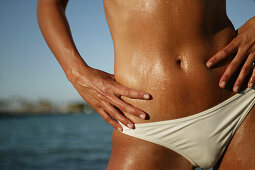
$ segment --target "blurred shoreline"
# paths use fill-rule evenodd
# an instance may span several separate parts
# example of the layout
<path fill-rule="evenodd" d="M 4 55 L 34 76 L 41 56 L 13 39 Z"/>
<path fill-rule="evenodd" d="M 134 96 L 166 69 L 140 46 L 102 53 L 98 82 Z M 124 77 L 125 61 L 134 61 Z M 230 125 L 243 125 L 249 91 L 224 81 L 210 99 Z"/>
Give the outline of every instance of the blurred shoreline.
<path fill-rule="evenodd" d="M 95 111 L 88 103 L 79 101 L 77 102 L 68 102 L 64 104 L 63 103 L 59 104 L 57 104 L 51 101 L 45 99 L 41 99 L 34 101 L 28 100 L 24 98 L 18 97 L 11 97 L 13 98 L 4 99 L 0 99 L 0 115 L 32 115 L 53 114 L 91 114 L 95 113 Z"/>

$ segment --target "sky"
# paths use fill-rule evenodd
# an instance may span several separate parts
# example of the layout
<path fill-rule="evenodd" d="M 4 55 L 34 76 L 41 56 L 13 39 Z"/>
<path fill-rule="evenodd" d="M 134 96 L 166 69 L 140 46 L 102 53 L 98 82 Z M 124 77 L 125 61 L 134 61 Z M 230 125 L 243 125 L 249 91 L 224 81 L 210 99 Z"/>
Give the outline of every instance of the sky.
<path fill-rule="evenodd" d="M 46 44 L 40 32 L 37 21 L 36 14 L 36 0 L 0 0 L 0 20 L 1 24 L 0 29 L 0 99 L 5 99 L 13 97 L 21 97 L 30 100 L 46 99 L 57 103 L 75 101 L 82 101 L 82 99 L 69 82 L 57 61 Z M 114 71 L 114 56 L 113 45 L 110 33 L 104 13 L 103 4 L 103 0 L 69 0 L 66 13 L 72 32 L 75 43 L 81 55 L 89 66 L 111 73 Z M 255 15 L 255 0 L 227 0 L 227 13 L 235 28 L 239 28 L 249 19 Z"/>

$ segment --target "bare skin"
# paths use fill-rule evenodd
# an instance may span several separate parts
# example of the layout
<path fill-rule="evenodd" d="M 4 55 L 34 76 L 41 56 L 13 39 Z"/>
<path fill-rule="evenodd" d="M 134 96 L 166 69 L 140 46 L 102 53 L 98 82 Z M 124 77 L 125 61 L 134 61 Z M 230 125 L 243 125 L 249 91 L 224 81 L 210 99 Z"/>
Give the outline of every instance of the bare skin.
<path fill-rule="evenodd" d="M 214 65 L 223 60 L 234 53 L 236 53 L 235 57 L 228 66 L 221 78 L 219 82 L 219 86 L 222 88 L 226 87 L 224 82 L 227 82 L 240 66 L 241 65 L 243 61 L 244 63 L 240 72 L 237 78 L 233 87 L 233 91 L 237 92 L 241 89 L 240 88 L 249 74 L 249 72 L 252 72 L 248 83 L 248 87 L 252 88 L 255 84 L 255 69 L 251 70 L 253 62 L 255 61 L 255 37 L 254 39 L 255 31 L 255 17 L 249 19 L 243 26 L 239 28 L 237 36 L 225 47 L 208 60 L 207 63 L 208 68 L 209 68 Z"/>
<path fill-rule="evenodd" d="M 60 64 L 69 80 L 84 100 L 94 108 L 104 119 L 107 122 L 120 131 L 123 129 L 116 120 L 118 120 L 127 126 L 134 127 L 133 122 L 124 117 L 121 111 L 125 111 L 125 112 L 144 119 L 146 117 L 146 113 L 140 109 L 134 107 L 119 98 L 121 96 L 137 99 L 146 100 L 150 99 L 150 94 L 145 92 L 132 89 L 122 85 L 116 81 L 114 75 L 105 72 L 100 70 L 89 67 L 81 57 L 73 41 L 68 23 L 65 15 L 65 11 L 68 0 L 38 0 L 37 11 L 38 22 L 42 33 L 48 45 Z"/>
<path fill-rule="evenodd" d="M 105 9 L 108 22 L 113 39 L 115 50 L 115 79 L 122 84 L 132 88 L 149 92 L 154 98 L 149 101 L 142 101 L 130 99 L 122 97 L 123 100 L 149 113 L 150 120 L 141 120 L 124 112 L 125 116 L 136 123 L 174 119 L 192 115 L 212 107 L 235 94 L 231 91 L 236 79 L 229 80 L 225 89 L 219 88 L 218 84 L 222 75 L 233 58 L 231 57 L 215 65 L 213 69 L 206 69 L 206 61 L 215 54 L 230 43 L 232 39 L 236 37 L 235 31 L 225 12 L 225 1 L 164 1 L 133 1 L 123 2 L 111 0 L 105 0 Z M 179 155 L 163 147 L 115 132 L 114 130 L 113 135 L 113 148 L 110 160 L 107 169 L 172 169 L 193 169 L 192 165 Z M 248 154 L 255 151 L 251 148 L 244 154 Z M 254 108 L 249 115 L 254 116 Z M 235 162 L 226 167 L 235 166 Z M 242 80 L 247 84 L 248 78 Z M 248 141 L 252 144 L 254 140 Z M 249 134 L 241 133 L 244 136 Z M 116 26 L 121 24 L 121 28 Z M 225 157 L 231 157 L 231 154 Z M 237 77 L 238 73 L 233 76 Z"/>
<path fill-rule="evenodd" d="M 40 27 L 47 43 L 58 60 L 70 81 L 82 97 L 109 123 L 116 128 L 121 128 L 116 119 L 132 128 L 137 123 L 174 119 L 192 115 L 212 107 L 234 95 L 233 88 L 238 84 L 240 92 L 248 84 L 254 83 L 254 73 L 245 70 L 249 70 L 254 59 L 253 47 L 251 44 L 249 54 L 245 49 L 235 57 L 238 45 L 228 47 L 228 44 L 238 37 L 225 12 L 225 0 L 211 0 L 207 1 L 199 0 L 176 0 L 172 1 L 164 0 L 157 1 L 153 0 L 132 0 L 128 1 L 118 0 L 104 0 L 105 13 L 113 40 L 115 54 L 114 75 L 89 67 L 82 59 L 77 50 L 72 39 L 70 30 L 64 12 L 67 4 L 67 0 L 38 0 L 38 19 Z M 114 129 L 112 153 L 107 169 L 194 169 L 192 165 L 181 156 L 174 152 L 161 146 L 125 135 Z M 254 107 L 248 117 L 239 129 L 231 143 L 220 165 L 220 169 L 241 169 L 246 166 L 252 167 L 252 157 L 247 157 L 242 155 L 252 155 L 255 151 L 251 144 L 255 142 L 255 138 L 247 138 L 255 129 L 252 123 L 255 118 Z M 238 148 L 237 144 L 243 146 L 244 142 L 246 147 L 245 153 Z M 246 53 L 245 69 L 240 64 Z M 223 54 L 219 52 L 227 46 L 229 50 Z M 212 61 L 214 65 L 207 69 L 208 61 Z M 226 83 L 223 88 L 219 87 L 224 79 Z M 138 117 L 146 114 L 146 121 Z M 228 67 L 232 63 L 235 67 Z M 143 98 L 147 94 L 150 98 Z"/>

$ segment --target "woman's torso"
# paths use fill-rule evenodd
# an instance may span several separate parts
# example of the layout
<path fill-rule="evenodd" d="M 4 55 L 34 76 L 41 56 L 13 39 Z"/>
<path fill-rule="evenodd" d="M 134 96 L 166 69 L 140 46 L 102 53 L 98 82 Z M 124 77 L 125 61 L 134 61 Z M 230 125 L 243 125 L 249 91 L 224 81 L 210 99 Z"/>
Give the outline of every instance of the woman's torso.
<path fill-rule="evenodd" d="M 123 96 L 121 98 L 125 101 L 142 110 L 149 114 L 150 120 L 142 120 L 131 115 L 123 113 L 135 123 L 156 121 L 174 119 L 184 117 L 197 113 L 212 107 L 235 94 L 230 89 L 221 89 L 218 85 L 221 76 L 232 57 L 217 66 L 213 69 L 208 69 L 205 64 L 207 60 L 224 47 L 235 37 L 235 31 L 226 14 L 225 7 L 225 1 L 221 0 L 133 0 L 104 0 L 105 13 L 112 37 L 114 45 L 115 58 L 114 73 L 116 81 L 125 86 L 150 93 L 153 99 L 148 101 L 128 98 Z M 113 137 L 113 151 L 112 156 L 123 152 L 130 153 L 139 141 L 132 142 L 132 138 L 127 138 L 121 134 L 115 132 Z M 139 154 L 131 156 L 133 160 Z M 120 149 L 124 144 L 126 149 Z M 165 152 L 164 148 L 161 152 Z"/>
<path fill-rule="evenodd" d="M 114 44 L 115 60 L 114 74 L 117 81 L 125 86 L 150 93 L 154 99 L 148 101 L 132 99 L 122 96 L 122 99 L 135 106 L 143 110 L 149 114 L 150 120 L 143 121 L 139 119 L 126 114 L 130 118 L 137 123 L 141 122 L 156 121 L 184 117 L 201 111 L 218 103 L 233 94 L 228 90 L 218 88 L 219 79 L 227 66 L 227 62 L 214 69 L 208 69 L 205 64 L 207 60 L 231 41 L 235 35 L 235 31 L 225 12 L 225 2 L 221 0 L 168 0 L 131 0 L 127 1 L 117 0 L 105 0 L 105 11 Z"/>

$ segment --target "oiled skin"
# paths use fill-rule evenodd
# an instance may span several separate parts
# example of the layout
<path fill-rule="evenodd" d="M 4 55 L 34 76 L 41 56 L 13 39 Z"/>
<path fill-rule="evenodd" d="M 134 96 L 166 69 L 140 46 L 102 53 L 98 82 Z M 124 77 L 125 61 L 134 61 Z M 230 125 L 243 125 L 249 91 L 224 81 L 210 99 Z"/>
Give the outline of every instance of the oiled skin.
<path fill-rule="evenodd" d="M 232 57 L 211 69 L 207 68 L 205 63 L 209 58 L 228 44 L 236 35 L 233 27 L 226 14 L 225 5 L 225 0 L 122 0 L 104 0 L 105 13 L 112 37 L 114 45 L 115 58 L 114 73 L 116 81 L 128 87 L 150 93 L 154 99 L 148 101 L 132 99 L 124 97 L 121 98 L 134 106 L 143 110 L 149 114 L 149 120 L 143 120 L 128 114 L 123 113 L 135 123 L 137 123 L 166 120 L 179 118 L 195 114 L 214 106 L 219 103 L 234 95 L 229 84 L 224 90 L 218 87 L 219 79 Z M 182 169 L 193 169 L 193 166 L 185 159 L 172 151 L 161 146 L 122 134 L 114 130 L 113 135 L 113 146 L 110 160 L 107 169 Z M 235 168 L 235 159 L 241 160 L 238 156 L 233 158 L 231 153 L 226 152 L 226 155 L 223 160 L 221 169 Z M 237 133 L 231 144 L 247 135 L 245 129 L 241 133 Z M 234 153 L 240 152 L 236 147 L 229 146 Z M 249 115 L 249 119 L 254 119 L 254 108 Z M 252 120 L 243 129 L 251 127 L 255 129 L 254 125 L 250 125 Z M 254 142 L 255 138 L 249 141 L 245 141 L 248 148 L 250 143 Z M 251 148 L 244 154 L 249 154 Z"/>

